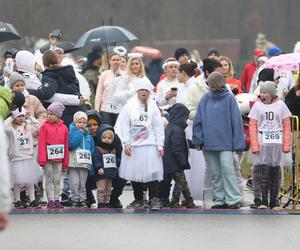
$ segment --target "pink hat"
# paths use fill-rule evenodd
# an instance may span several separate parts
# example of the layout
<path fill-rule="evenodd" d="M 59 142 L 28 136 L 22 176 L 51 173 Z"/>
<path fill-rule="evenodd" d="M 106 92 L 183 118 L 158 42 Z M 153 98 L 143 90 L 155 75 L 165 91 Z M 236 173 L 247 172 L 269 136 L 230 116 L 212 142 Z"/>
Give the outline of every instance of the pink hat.
<path fill-rule="evenodd" d="M 63 104 L 59 102 L 53 102 L 52 104 L 48 106 L 47 110 L 51 112 L 57 116 L 58 118 L 62 118 L 61 117 L 65 108 Z"/>

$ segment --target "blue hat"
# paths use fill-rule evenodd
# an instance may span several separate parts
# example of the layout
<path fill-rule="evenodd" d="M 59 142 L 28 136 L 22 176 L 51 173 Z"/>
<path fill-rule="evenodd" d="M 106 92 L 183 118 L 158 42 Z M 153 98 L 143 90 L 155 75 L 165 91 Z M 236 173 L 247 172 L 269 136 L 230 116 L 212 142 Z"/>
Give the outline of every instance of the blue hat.
<path fill-rule="evenodd" d="M 280 48 L 276 47 L 273 47 L 269 49 L 268 52 L 268 56 L 270 57 L 277 56 L 284 53 Z"/>
<path fill-rule="evenodd" d="M 176 49 L 174 56 L 176 59 L 177 60 L 183 55 L 185 55 L 183 54 L 189 55 L 189 53 L 187 49 L 185 48 L 180 48 Z"/>

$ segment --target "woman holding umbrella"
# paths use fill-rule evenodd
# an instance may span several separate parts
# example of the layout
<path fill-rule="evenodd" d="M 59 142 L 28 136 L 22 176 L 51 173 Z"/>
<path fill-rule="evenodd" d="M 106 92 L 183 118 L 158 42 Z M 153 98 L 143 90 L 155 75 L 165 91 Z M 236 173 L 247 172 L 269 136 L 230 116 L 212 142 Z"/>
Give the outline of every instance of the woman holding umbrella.
<path fill-rule="evenodd" d="M 104 124 L 109 124 L 114 127 L 119 111 L 118 106 L 112 101 L 108 91 L 113 80 L 115 78 L 123 74 L 123 72 L 119 69 L 121 61 L 121 56 L 115 52 L 110 55 L 109 61 L 110 65 L 110 69 L 105 71 L 101 73 L 97 87 L 95 99 L 95 109 L 100 112 Z"/>

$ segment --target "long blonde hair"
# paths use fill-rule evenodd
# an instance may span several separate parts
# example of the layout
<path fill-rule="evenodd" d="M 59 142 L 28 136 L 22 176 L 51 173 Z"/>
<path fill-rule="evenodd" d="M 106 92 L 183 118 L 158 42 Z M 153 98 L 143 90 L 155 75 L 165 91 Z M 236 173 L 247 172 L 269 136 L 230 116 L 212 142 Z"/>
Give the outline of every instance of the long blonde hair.
<path fill-rule="evenodd" d="M 233 65 L 231 61 L 228 57 L 224 56 L 220 56 L 218 60 L 219 60 L 220 64 L 222 60 L 223 61 L 226 61 L 229 65 L 229 71 L 227 75 L 227 77 L 234 77 L 234 70 Z"/>
<path fill-rule="evenodd" d="M 131 65 L 132 61 L 134 60 L 138 60 L 140 62 L 141 66 L 141 68 L 138 76 L 142 78 L 143 77 L 145 76 L 145 68 L 141 58 L 139 57 L 130 57 L 127 63 L 126 70 L 125 68 L 126 75 L 130 76 L 134 76 L 136 75 L 132 72 Z"/>

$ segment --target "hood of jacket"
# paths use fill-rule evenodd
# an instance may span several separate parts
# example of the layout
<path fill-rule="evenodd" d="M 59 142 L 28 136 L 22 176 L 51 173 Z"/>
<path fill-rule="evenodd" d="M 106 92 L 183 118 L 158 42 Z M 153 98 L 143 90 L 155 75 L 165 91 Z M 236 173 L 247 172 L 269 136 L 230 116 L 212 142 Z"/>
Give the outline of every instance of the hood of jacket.
<path fill-rule="evenodd" d="M 225 88 L 225 89 L 221 91 L 213 92 L 212 91 L 208 92 L 208 96 L 209 95 L 214 99 L 220 100 L 221 99 L 225 97 L 226 95 L 231 94 L 227 88 Z"/>
<path fill-rule="evenodd" d="M 109 130 L 113 131 L 114 134 L 115 132 L 113 128 L 113 127 L 107 124 L 102 124 L 97 130 L 95 141 L 95 146 L 96 146 L 109 150 L 113 150 L 111 149 L 115 148 L 114 141 L 110 144 L 104 143 L 101 138 L 102 138 L 102 134 L 107 130 Z"/>
<path fill-rule="evenodd" d="M 186 126 L 186 122 L 189 116 L 190 111 L 188 110 L 186 106 L 180 103 L 177 103 L 171 107 L 168 111 L 169 115 L 169 124 L 175 124 L 183 128 L 187 127 Z"/>
<path fill-rule="evenodd" d="M 22 51 L 17 52 L 15 59 L 17 70 L 23 72 L 27 73 L 31 73 L 35 74 L 36 72 L 35 68 L 36 60 L 35 56 L 30 52 L 25 50 L 20 50 Z"/>

